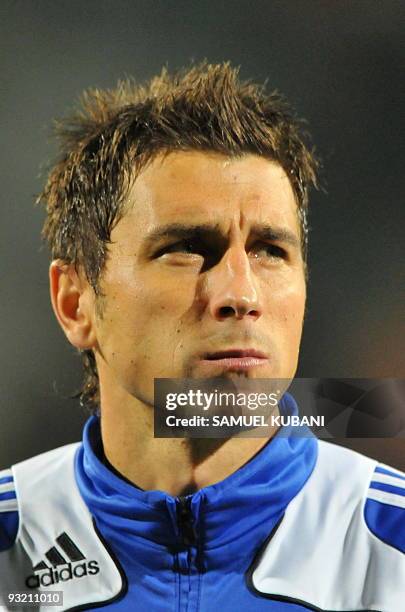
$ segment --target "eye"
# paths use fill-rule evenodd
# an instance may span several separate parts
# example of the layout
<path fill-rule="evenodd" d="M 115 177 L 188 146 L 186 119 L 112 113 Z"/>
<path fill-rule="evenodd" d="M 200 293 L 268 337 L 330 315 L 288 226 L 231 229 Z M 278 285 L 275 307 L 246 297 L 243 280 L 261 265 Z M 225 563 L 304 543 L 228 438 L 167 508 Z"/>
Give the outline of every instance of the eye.
<path fill-rule="evenodd" d="M 166 252 L 185 252 L 189 253 L 196 252 L 196 245 L 193 241 L 189 240 L 182 240 L 172 245 L 167 248 Z"/>
<path fill-rule="evenodd" d="M 257 243 L 252 250 L 255 257 L 264 257 L 272 259 L 286 259 L 286 251 L 282 248 L 274 244 L 264 243 Z"/>
<path fill-rule="evenodd" d="M 162 249 L 158 254 L 161 255 L 168 253 L 178 253 L 205 255 L 205 250 L 202 245 L 197 242 L 198 241 L 184 239 L 173 244 L 167 246 Z"/>

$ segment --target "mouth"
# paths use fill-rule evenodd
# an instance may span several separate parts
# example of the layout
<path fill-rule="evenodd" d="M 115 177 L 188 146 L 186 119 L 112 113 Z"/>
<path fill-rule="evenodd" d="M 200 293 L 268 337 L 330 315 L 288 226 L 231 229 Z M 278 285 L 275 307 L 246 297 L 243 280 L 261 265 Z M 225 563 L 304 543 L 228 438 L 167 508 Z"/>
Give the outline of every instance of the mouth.
<path fill-rule="evenodd" d="M 227 370 L 240 371 L 249 370 L 256 367 L 266 365 L 269 361 L 268 356 L 264 353 L 255 349 L 230 349 L 208 353 L 203 356 L 202 362 L 208 365 L 221 367 L 223 369 Z"/>

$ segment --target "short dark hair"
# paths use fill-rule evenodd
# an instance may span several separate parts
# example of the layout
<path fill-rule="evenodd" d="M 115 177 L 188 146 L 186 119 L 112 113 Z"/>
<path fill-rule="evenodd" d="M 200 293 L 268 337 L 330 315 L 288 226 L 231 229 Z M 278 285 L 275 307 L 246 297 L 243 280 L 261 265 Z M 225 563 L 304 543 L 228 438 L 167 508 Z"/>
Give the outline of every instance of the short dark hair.
<path fill-rule="evenodd" d="M 307 143 L 309 138 L 302 121 L 295 116 L 285 99 L 276 91 L 267 94 L 266 86 L 240 80 L 239 69 L 226 62 L 214 65 L 204 62 L 171 74 L 166 68 L 145 84 L 138 85 L 131 79 L 119 82 L 116 88 L 109 90 L 90 89 L 82 95 L 80 107 L 73 115 L 55 124 L 55 131 L 60 140 L 60 158 L 51 170 L 44 189 L 36 201 L 45 205 L 47 214 L 41 236 L 48 242 L 53 259 L 60 259 L 82 269 L 94 291 L 98 304 L 102 298 L 99 283 L 106 261 L 112 229 L 125 213 L 126 194 L 130 185 L 146 164 L 159 154 L 187 150 L 212 151 L 231 156 L 254 153 L 279 163 L 289 178 L 296 200 L 300 226 L 303 257 L 306 262 L 308 229 L 307 218 L 309 188 L 317 185 L 318 160 Z M 75 396 L 92 410 L 99 404 L 99 382 L 93 350 L 83 350 L 82 354 L 84 373 L 82 389 Z"/>

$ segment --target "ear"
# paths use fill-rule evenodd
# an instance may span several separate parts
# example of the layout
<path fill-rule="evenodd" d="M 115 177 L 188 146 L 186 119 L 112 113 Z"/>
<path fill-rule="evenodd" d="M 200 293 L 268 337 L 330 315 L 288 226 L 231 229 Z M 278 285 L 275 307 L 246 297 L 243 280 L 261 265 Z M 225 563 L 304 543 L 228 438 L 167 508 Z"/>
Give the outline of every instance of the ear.
<path fill-rule="evenodd" d="M 93 348 L 96 343 L 96 331 L 94 323 L 94 293 L 92 288 L 86 280 L 81 278 L 75 268 L 74 264 L 69 264 L 60 260 L 55 260 L 51 262 L 49 270 L 50 294 L 53 310 L 60 325 L 70 343 L 79 349 L 86 349 Z"/>

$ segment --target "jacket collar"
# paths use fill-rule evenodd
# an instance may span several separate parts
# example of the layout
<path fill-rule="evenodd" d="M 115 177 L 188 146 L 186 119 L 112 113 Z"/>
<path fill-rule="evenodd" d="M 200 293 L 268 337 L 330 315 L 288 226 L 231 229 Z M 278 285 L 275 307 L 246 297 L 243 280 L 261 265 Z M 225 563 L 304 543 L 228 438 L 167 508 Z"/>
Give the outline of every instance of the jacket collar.
<path fill-rule="evenodd" d="M 263 541 L 282 515 L 290 502 L 301 489 L 311 474 L 316 462 L 318 450 L 318 441 L 307 427 L 303 427 L 299 436 L 295 433 L 296 427 L 283 426 L 276 434 L 254 457 L 238 470 L 220 482 L 203 488 L 188 497 L 194 526 L 206 551 L 225 547 L 231 555 L 234 545 L 240 547 L 245 539 L 248 547 Z M 75 468 L 76 478 L 81 494 L 96 520 L 105 525 L 110 533 L 125 530 L 128 542 L 141 538 L 143 543 L 173 548 L 179 545 L 178 509 L 179 499 L 158 490 L 145 491 L 132 484 L 103 464 L 102 445 L 99 416 L 91 416 L 86 423 L 83 432 L 83 441 L 76 456 Z M 290 394 L 285 394 L 279 405 L 281 415 L 298 415 L 297 404 Z"/>

